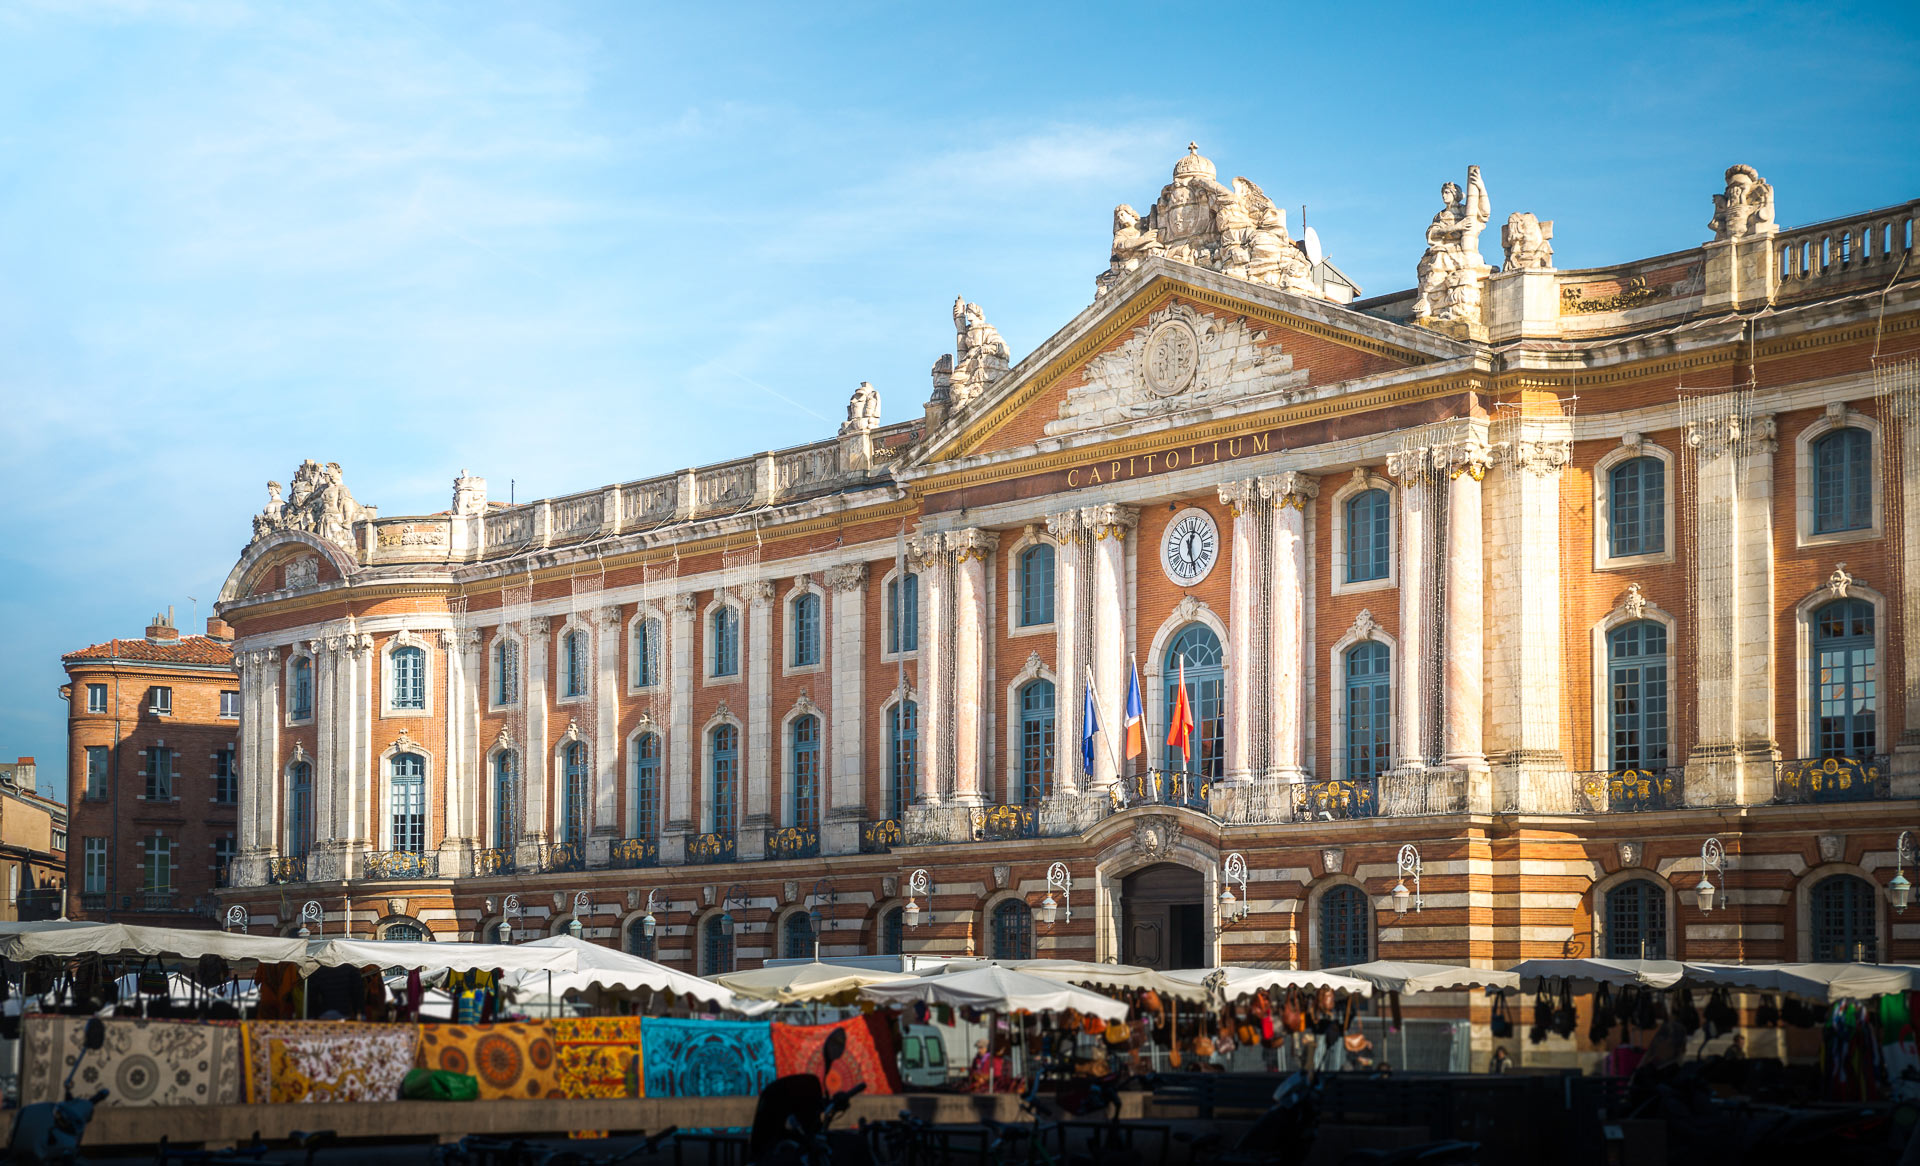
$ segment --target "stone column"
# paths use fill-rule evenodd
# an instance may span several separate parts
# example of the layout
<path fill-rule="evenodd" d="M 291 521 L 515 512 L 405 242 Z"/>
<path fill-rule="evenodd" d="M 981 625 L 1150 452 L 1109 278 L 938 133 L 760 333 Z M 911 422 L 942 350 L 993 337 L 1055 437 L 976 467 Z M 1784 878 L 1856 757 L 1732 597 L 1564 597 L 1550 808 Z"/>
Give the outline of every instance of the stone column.
<path fill-rule="evenodd" d="M 1061 681 L 1057 688 L 1056 724 L 1058 740 L 1078 743 L 1082 708 L 1064 695 L 1071 688 L 1066 679 L 1082 675 L 1087 662 L 1082 653 L 1083 628 L 1081 613 L 1083 595 L 1093 586 L 1093 580 L 1083 577 L 1082 562 L 1083 539 L 1088 537 L 1078 508 L 1046 515 L 1048 534 L 1058 545 L 1055 575 L 1055 676 Z M 1057 796 L 1070 799 L 1079 793 L 1082 779 L 1076 748 L 1060 748 L 1061 759 L 1056 767 L 1057 777 Z"/>
<path fill-rule="evenodd" d="M 1108 791 L 1118 778 L 1115 762 L 1118 746 L 1114 736 L 1120 729 L 1120 710 L 1124 701 L 1126 680 L 1126 540 L 1138 522 L 1138 510 L 1114 504 L 1105 504 L 1087 509 L 1084 519 L 1094 543 L 1094 626 L 1091 640 L 1097 715 L 1104 739 L 1096 742 L 1094 768 L 1091 786 L 1094 791 Z M 1084 669 L 1082 674 L 1062 677 L 1064 693 L 1074 708 L 1083 706 Z M 1062 754 L 1079 750 L 1079 736 L 1058 743 Z"/>
<path fill-rule="evenodd" d="M 1744 768 L 1740 800 L 1742 804 L 1763 804 L 1773 799 L 1773 763 L 1781 758 L 1774 732 L 1774 586 L 1773 513 L 1776 421 L 1772 413 L 1748 416 L 1741 451 L 1740 506 L 1736 531 L 1739 547 L 1737 630 L 1740 658 L 1738 671 L 1739 729 Z"/>
<path fill-rule="evenodd" d="M 1493 711 L 1488 759 L 1494 771 L 1491 798 L 1494 811 L 1567 812 L 1573 808 L 1572 785 L 1561 744 L 1563 631 L 1561 622 L 1560 521 L 1562 472 L 1571 454 L 1571 427 L 1566 418 L 1556 415 L 1502 422 L 1497 480 L 1499 500 L 1492 520 L 1483 522 L 1493 551 L 1494 574 L 1487 589 L 1491 610 L 1484 624 L 1494 633 L 1486 639 Z"/>
<path fill-rule="evenodd" d="M 1265 564 L 1258 562 L 1256 531 L 1258 521 L 1258 479 L 1249 478 L 1219 485 L 1217 495 L 1233 516 L 1229 558 L 1228 675 L 1225 709 L 1224 785 L 1239 785 L 1251 780 L 1253 649 L 1253 625 L 1260 606 L 1256 597 L 1264 592 Z"/>
<path fill-rule="evenodd" d="M 845 854 L 858 852 L 859 830 L 867 815 L 864 799 L 863 731 L 867 712 L 864 703 L 865 621 L 869 570 L 864 562 L 831 567 L 823 574 L 831 605 L 827 616 L 831 620 L 828 663 L 831 670 L 831 694 L 828 717 L 831 748 L 828 772 L 828 802 L 823 824 L 822 847 L 826 854 Z"/>
<path fill-rule="evenodd" d="M 234 869 L 237 883 L 244 876 L 244 885 L 257 885 L 265 879 L 264 862 L 271 842 L 258 828 L 263 766 L 258 756 L 259 722 L 260 715 L 256 673 L 245 651 L 235 651 L 233 657 L 241 698 L 241 715 L 236 744 L 236 756 L 239 769 L 239 861 Z"/>
<path fill-rule="evenodd" d="M 772 636 L 774 581 L 763 579 L 747 583 L 741 590 L 748 605 L 747 630 L 747 663 L 746 764 L 743 769 L 745 813 L 737 837 L 738 854 L 741 859 L 759 858 L 763 852 L 765 830 L 778 823 L 779 815 L 772 803 L 773 720 L 772 701 Z"/>
<path fill-rule="evenodd" d="M 1429 450 L 1423 447 L 1389 455 L 1387 472 L 1400 483 L 1398 578 L 1399 600 L 1398 648 L 1394 662 L 1394 767 L 1403 771 L 1425 767 L 1423 678 L 1429 645 L 1428 595 L 1425 572 L 1430 543 L 1429 508 L 1431 502 Z"/>
<path fill-rule="evenodd" d="M 974 807 L 985 803 L 984 791 L 992 787 L 984 766 L 992 753 L 987 747 L 984 702 L 989 699 L 985 683 L 985 649 L 991 621 L 987 603 L 987 564 L 997 546 L 998 534 L 978 529 L 948 532 L 946 538 L 954 563 L 953 632 L 953 690 L 949 706 L 954 725 L 953 792 L 955 803 Z"/>
<path fill-rule="evenodd" d="M 324 635 L 306 644 L 312 655 L 313 708 L 316 746 L 313 767 L 312 802 L 315 848 L 337 839 L 336 806 L 338 801 L 336 772 L 339 766 L 338 724 L 342 710 L 338 696 L 339 676 L 343 656 L 341 636 Z"/>
<path fill-rule="evenodd" d="M 1482 485 L 1490 460 L 1484 440 L 1476 433 L 1436 449 L 1436 460 L 1449 478 L 1446 565 L 1447 645 L 1444 697 L 1444 764 L 1478 774 L 1487 770 L 1483 737 L 1483 637 L 1485 588 L 1483 562 Z"/>
<path fill-rule="evenodd" d="M 589 851 L 593 861 L 603 861 L 610 852 L 611 841 L 624 833 L 618 807 L 618 794 L 622 781 L 619 698 L 625 687 L 620 665 L 624 634 L 623 609 L 618 603 L 601 607 L 595 612 L 597 653 L 597 674 L 592 692 L 596 710 L 593 754 L 595 759 L 592 821 Z"/>
<path fill-rule="evenodd" d="M 1268 593 L 1270 597 L 1270 657 L 1268 670 L 1269 756 L 1273 776 L 1284 782 L 1301 782 L 1306 776 L 1306 721 L 1308 704 L 1306 688 L 1307 598 L 1311 585 L 1308 575 L 1306 508 L 1319 492 L 1319 480 L 1307 474 L 1291 471 L 1261 479 L 1261 487 L 1273 500 L 1273 542 Z"/>
<path fill-rule="evenodd" d="M 279 648 L 270 648 L 252 654 L 252 662 L 257 672 L 255 684 L 260 718 L 255 724 L 260 762 L 258 771 L 255 831 L 262 847 L 272 849 L 275 843 L 274 823 L 280 821 L 281 783 L 273 779 L 279 767 L 279 731 L 284 715 L 281 688 L 281 654 Z"/>
<path fill-rule="evenodd" d="M 916 791 L 915 804 L 930 807 L 942 805 L 945 787 L 954 769 L 954 759 L 949 750 L 951 688 L 946 674 L 951 665 L 952 561 L 941 532 L 925 532 L 908 537 L 908 555 L 918 576 L 920 597 L 919 676 L 920 681 L 919 726 L 920 788 Z"/>
<path fill-rule="evenodd" d="M 1889 510 L 1898 506 L 1901 520 L 1887 525 L 1899 533 L 1898 553 L 1902 580 L 1920 582 L 1920 418 L 1915 411 L 1920 405 L 1911 392 L 1894 387 L 1884 398 L 1889 404 L 1882 421 L 1890 448 L 1897 448 L 1898 465 L 1908 468 L 1897 485 L 1889 485 L 1883 503 Z M 1920 585 L 1910 582 L 1901 589 L 1899 626 L 1901 634 L 1903 731 L 1897 742 L 1895 779 L 1910 778 L 1920 760 Z M 1894 790 L 1896 798 L 1915 796 L 1912 791 Z"/>
<path fill-rule="evenodd" d="M 551 741 L 548 734 L 549 695 L 548 680 L 548 662 L 552 636 L 550 616 L 537 616 L 526 621 L 524 641 L 525 671 L 522 694 L 527 722 L 527 740 L 524 751 L 524 788 L 522 798 L 522 843 L 520 856 L 520 869 L 537 869 L 539 847 L 552 839 L 556 830 L 550 822 L 550 808 L 559 804 L 551 800 Z"/>
<path fill-rule="evenodd" d="M 336 648 L 334 696 L 337 708 L 335 719 L 336 753 L 331 782 L 333 798 L 333 845 L 325 854 L 322 864 L 331 863 L 328 873 L 333 877 L 346 877 L 346 854 L 365 844 L 369 814 L 366 802 L 371 788 L 370 777 L 374 690 L 371 679 L 376 649 L 371 634 L 356 631 L 350 618 Z M 309 869 L 312 874 L 316 859 L 309 858 Z"/>
<path fill-rule="evenodd" d="M 671 662 L 671 688 L 667 745 L 668 786 L 661 845 L 662 863 L 683 862 L 687 835 L 697 830 L 698 813 L 693 798 L 693 770 L 700 752 L 693 725 L 693 692 L 695 677 L 694 631 L 696 600 L 693 594 L 679 594 L 671 601 L 671 628 L 669 639 Z"/>

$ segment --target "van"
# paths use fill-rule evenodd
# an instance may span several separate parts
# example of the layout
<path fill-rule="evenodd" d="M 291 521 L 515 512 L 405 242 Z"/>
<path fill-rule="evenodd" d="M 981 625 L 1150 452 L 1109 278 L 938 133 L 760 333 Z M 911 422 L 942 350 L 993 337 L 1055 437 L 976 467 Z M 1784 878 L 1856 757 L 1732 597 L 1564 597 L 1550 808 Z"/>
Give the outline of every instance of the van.
<path fill-rule="evenodd" d="M 913 1024 L 906 1026 L 901 1038 L 899 1065 L 902 1082 L 909 1089 L 939 1088 L 947 1084 L 949 1075 L 945 1045 L 937 1027 L 932 1025 Z"/>

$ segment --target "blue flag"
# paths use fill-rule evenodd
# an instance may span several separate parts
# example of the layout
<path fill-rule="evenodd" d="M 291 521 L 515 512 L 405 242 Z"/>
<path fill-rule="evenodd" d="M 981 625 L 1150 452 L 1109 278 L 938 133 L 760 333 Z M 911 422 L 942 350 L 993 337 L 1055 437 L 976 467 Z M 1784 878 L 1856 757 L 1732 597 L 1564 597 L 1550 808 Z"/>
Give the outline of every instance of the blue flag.
<path fill-rule="evenodd" d="M 1094 768 L 1095 752 L 1094 736 L 1101 731 L 1097 715 L 1091 672 L 1089 668 L 1085 689 L 1083 708 L 1083 728 L 1081 744 L 1081 756 L 1084 772 L 1091 776 Z"/>

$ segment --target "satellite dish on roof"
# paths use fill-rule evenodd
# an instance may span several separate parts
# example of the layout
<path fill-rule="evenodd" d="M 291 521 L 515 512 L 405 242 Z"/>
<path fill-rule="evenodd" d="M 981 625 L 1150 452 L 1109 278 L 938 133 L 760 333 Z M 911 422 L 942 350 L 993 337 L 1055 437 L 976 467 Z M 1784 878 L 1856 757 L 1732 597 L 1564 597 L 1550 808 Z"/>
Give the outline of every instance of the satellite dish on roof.
<path fill-rule="evenodd" d="M 1316 231 L 1311 226 L 1304 228 L 1303 237 L 1303 243 L 1306 256 L 1312 266 L 1319 267 L 1324 261 L 1325 257 L 1323 249 Z"/>

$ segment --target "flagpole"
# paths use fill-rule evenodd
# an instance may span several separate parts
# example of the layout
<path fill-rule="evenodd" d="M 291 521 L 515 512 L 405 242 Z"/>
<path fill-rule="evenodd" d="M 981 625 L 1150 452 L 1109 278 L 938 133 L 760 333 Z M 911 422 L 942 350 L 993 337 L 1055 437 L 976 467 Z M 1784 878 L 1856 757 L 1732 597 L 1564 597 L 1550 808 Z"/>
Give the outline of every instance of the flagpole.
<path fill-rule="evenodd" d="M 1098 735 L 1105 739 L 1110 760 L 1114 762 L 1116 770 L 1116 778 L 1120 773 L 1119 758 L 1115 752 L 1111 734 L 1103 724 Z M 1103 701 L 1094 679 L 1094 675 L 1089 663 L 1086 667 L 1086 681 L 1089 690 L 1093 696 L 1096 710 Z"/>

